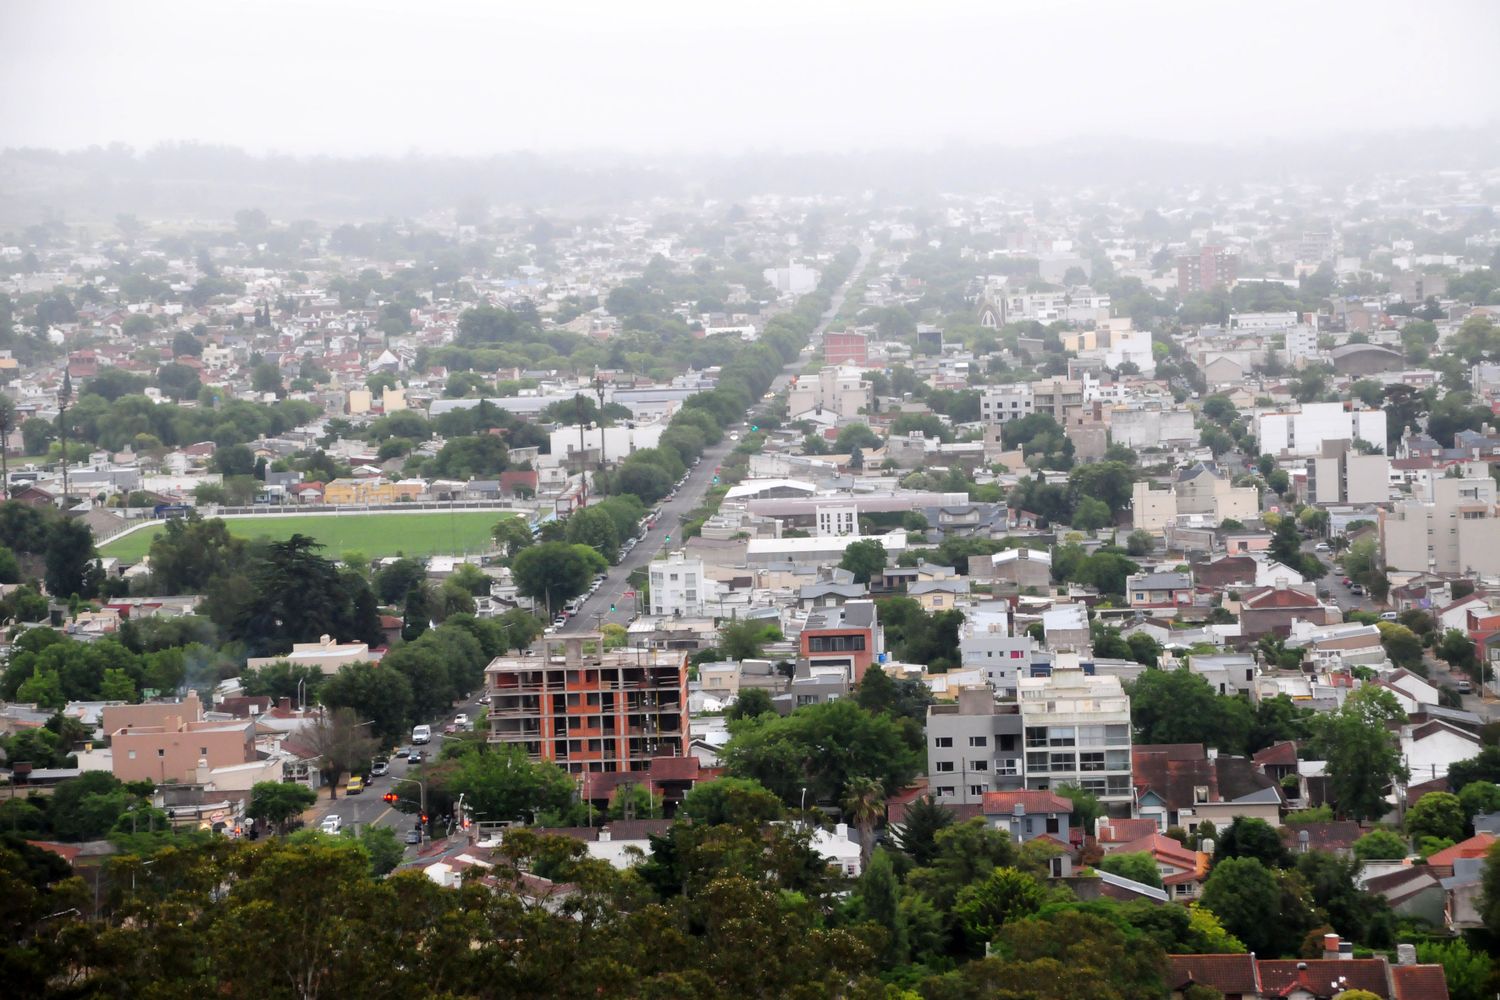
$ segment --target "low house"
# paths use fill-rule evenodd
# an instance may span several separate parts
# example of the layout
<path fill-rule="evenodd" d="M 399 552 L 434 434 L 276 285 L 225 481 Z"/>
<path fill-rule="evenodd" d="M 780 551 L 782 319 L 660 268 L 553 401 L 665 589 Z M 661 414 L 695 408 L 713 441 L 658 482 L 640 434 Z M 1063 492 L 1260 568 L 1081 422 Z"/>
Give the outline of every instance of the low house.
<path fill-rule="evenodd" d="M 1242 636 L 1248 640 L 1255 640 L 1266 635 L 1289 636 L 1295 622 L 1309 622 L 1316 625 L 1335 624 L 1342 620 L 1341 612 L 1336 605 L 1325 604 L 1311 588 L 1279 584 L 1269 587 L 1254 588 L 1242 594 L 1240 618 Z"/>
<path fill-rule="evenodd" d="M 1226 1000 L 1329 1000 L 1347 991 L 1364 990 L 1383 1000 L 1447 1000 L 1449 995 L 1442 965 L 1416 964 L 1414 946 L 1404 945 L 1398 950 L 1398 964 L 1393 965 L 1383 956 L 1356 960 L 1349 945 L 1335 934 L 1325 935 L 1322 959 L 1259 959 L 1253 954 L 1168 955 L 1167 985 L 1173 1000 L 1181 1000 L 1194 985 L 1221 993 Z"/>
<path fill-rule="evenodd" d="M 1066 847 L 1071 841 L 1069 822 L 1073 807 L 1071 800 L 1051 792 L 1028 790 L 985 792 L 982 801 L 982 812 L 988 825 L 994 828 L 1007 831 L 1014 842 L 1020 844 L 1042 837 L 1049 837 Z"/>
<path fill-rule="evenodd" d="M 1193 600 L 1193 579 L 1188 573 L 1167 572 L 1137 574 L 1127 577 L 1126 592 L 1130 607 L 1144 610 L 1173 609 L 1183 605 L 1190 605 Z"/>
<path fill-rule="evenodd" d="M 1240 816 L 1262 819 L 1274 827 L 1280 827 L 1283 798 L 1278 782 L 1256 767 L 1249 759 L 1222 755 L 1200 744 L 1140 745 L 1132 748 L 1133 780 L 1138 816 L 1155 818 L 1161 831 L 1176 825 L 1192 833 L 1205 819 L 1221 829 Z"/>
<path fill-rule="evenodd" d="M 1164 889 L 1172 900 L 1192 900 L 1200 894 L 1209 872 L 1209 857 L 1206 853 L 1189 848 L 1172 838 L 1154 832 L 1139 839 L 1123 843 L 1113 843 L 1105 847 L 1105 854 L 1121 854 L 1144 853 L 1151 856 L 1162 879 Z"/>

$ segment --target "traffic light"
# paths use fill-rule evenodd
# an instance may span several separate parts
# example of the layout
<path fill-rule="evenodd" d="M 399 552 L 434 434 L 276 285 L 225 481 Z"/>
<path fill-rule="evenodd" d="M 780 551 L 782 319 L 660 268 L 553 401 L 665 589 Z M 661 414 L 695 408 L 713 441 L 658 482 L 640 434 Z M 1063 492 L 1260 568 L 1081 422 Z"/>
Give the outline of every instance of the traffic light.
<path fill-rule="evenodd" d="M 672 535 L 668 534 L 664 537 L 666 542 L 670 542 L 671 540 L 671 536 Z"/>
<path fill-rule="evenodd" d="M 720 483 L 720 477 L 717 475 L 715 475 L 712 480 L 712 483 L 716 485 Z"/>
<path fill-rule="evenodd" d="M 758 432 L 758 425 L 752 425 L 751 427 L 751 431 L 754 432 Z"/>
<path fill-rule="evenodd" d="M 611 603 L 609 611 L 613 614 L 616 610 L 616 606 L 615 603 Z"/>
<path fill-rule="evenodd" d="M 428 814 L 424 813 L 421 816 L 421 822 L 426 825 L 429 821 L 429 817 Z"/>
<path fill-rule="evenodd" d="M 399 797 L 394 793 L 388 792 L 383 795 L 383 800 L 387 803 L 395 803 Z"/>

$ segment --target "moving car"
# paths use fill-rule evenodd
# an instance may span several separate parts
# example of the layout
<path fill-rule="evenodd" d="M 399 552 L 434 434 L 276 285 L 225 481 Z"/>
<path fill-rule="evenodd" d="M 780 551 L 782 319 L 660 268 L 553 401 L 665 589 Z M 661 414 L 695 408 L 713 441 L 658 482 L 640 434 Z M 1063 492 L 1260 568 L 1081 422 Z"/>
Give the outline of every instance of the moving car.
<path fill-rule="evenodd" d="M 414 764 L 420 764 L 423 760 L 423 754 L 419 751 L 413 749 L 409 756 L 409 763 Z"/>
<path fill-rule="evenodd" d="M 422 839 L 421 831 L 415 828 L 407 832 L 405 839 L 405 844 L 420 844 Z"/>
<path fill-rule="evenodd" d="M 1325 542 L 1320 542 L 1315 545 L 1315 551 L 1320 552 L 1330 552 L 1330 546 Z"/>
<path fill-rule="evenodd" d="M 383 758 L 378 758 L 372 763 L 371 770 L 371 775 L 377 777 L 386 775 L 389 770 L 389 761 Z"/>
<path fill-rule="evenodd" d="M 396 750 L 394 756 L 398 759 L 406 759 L 410 753 L 410 748 L 403 747 Z"/>
<path fill-rule="evenodd" d="M 359 775 L 354 775 L 349 780 L 346 787 L 346 795 L 361 794 L 365 787 L 365 783 L 363 777 Z"/>
<path fill-rule="evenodd" d="M 319 827 L 320 832 L 336 835 L 340 832 L 342 825 L 341 817 L 334 815 L 329 815 L 324 817 Z"/>
<path fill-rule="evenodd" d="M 417 745 L 429 743 L 431 738 L 431 727 L 425 724 L 419 724 L 413 728 L 412 735 L 412 743 Z"/>
<path fill-rule="evenodd" d="M 453 720 L 455 726 L 462 728 L 468 728 L 470 721 L 466 713 L 458 713 Z"/>

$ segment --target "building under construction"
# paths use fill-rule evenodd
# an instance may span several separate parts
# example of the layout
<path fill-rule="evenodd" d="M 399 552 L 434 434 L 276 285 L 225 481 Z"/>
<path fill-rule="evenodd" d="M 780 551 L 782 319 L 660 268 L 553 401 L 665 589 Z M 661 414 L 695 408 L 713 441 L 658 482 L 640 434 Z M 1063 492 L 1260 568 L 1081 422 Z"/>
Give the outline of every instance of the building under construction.
<path fill-rule="evenodd" d="M 646 771 L 655 757 L 686 755 L 689 735 L 686 653 L 679 651 L 640 649 L 604 650 L 603 635 L 595 631 L 546 637 L 534 648 L 534 655 L 497 657 L 486 667 L 491 742 L 523 746 L 532 759 L 551 760 L 574 773 Z"/>

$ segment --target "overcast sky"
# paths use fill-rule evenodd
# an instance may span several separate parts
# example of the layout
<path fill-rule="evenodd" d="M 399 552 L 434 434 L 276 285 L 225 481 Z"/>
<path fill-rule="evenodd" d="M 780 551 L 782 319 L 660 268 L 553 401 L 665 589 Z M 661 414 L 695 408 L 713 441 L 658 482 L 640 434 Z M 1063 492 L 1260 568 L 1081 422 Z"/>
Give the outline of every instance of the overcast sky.
<path fill-rule="evenodd" d="M 0 146 L 78 147 L 119 141 L 143 148 L 164 140 L 195 140 L 292 153 L 479 153 L 617 148 L 637 152 L 922 148 L 949 141 L 1025 145 L 1076 137 L 1129 136 L 1229 142 L 1430 126 L 1500 125 L 1500 4 L 1493 0 L 1172 2 L 785 0 L 616 0 L 609 2 L 474 0 L 111 0 L 1 0 Z"/>

